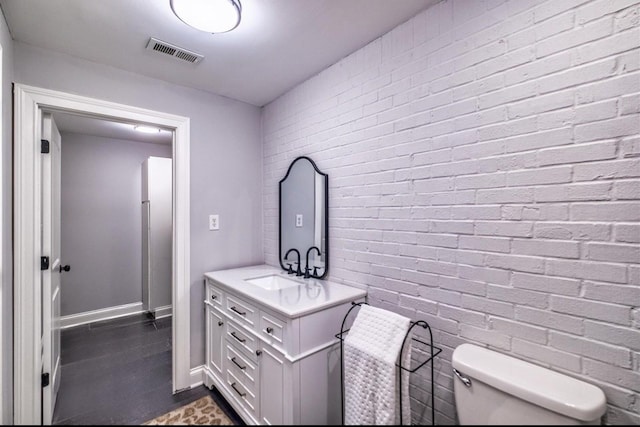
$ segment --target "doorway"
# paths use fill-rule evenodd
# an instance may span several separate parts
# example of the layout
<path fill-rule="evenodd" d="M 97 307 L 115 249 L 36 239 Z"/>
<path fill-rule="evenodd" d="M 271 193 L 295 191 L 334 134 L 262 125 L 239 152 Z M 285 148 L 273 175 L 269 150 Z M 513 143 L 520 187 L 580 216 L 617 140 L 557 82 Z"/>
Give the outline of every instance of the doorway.
<path fill-rule="evenodd" d="M 41 140 L 43 139 L 41 125 L 44 111 L 63 112 L 128 123 L 144 123 L 172 131 L 173 183 L 174 192 L 172 229 L 173 245 L 171 258 L 172 270 L 172 388 L 174 393 L 190 388 L 189 274 L 189 118 L 182 117 L 70 94 L 22 85 L 15 85 L 14 92 L 14 318 L 14 424 L 38 424 L 42 422 L 44 376 L 42 370 L 43 324 L 48 320 L 43 317 L 42 291 L 44 264 L 41 246 L 42 232 L 42 167 Z"/>

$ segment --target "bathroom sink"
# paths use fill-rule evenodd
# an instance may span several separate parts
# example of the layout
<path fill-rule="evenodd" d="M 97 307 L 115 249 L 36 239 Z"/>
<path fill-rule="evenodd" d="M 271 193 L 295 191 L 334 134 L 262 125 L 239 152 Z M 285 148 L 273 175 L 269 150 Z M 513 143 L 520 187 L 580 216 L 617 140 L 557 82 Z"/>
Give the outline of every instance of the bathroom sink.
<path fill-rule="evenodd" d="M 247 279 L 245 279 L 246 282 L 259 287 L 266 290 L 278 290 L 296 286 L 301 286 L 303 283 L 293 280 L 289 279 L 280 275 L 274 274 L 270 275 Z"/>

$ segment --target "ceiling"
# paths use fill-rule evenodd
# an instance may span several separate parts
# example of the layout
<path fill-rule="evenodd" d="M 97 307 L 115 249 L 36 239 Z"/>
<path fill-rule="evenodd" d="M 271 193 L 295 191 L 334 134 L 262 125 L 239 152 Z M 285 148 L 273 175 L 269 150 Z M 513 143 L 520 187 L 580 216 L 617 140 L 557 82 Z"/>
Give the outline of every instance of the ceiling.
<path fill-rule="evenodd" d="M 172 13 L 169 0 L 0 0 L 0 4 L 7 20 L 12 36 L 15 40 L 174 83 L 207 91 L 260 106 L 265 105 L 290 89 L 397 26 L 439 0 L 242 0 L 242 22 L 234 31 L 220 34 L 210 34 L 188 27 Z M 204 59 L 199 64 L 192 64 L 145 49 L 150 36 L 204 55 Z"/>

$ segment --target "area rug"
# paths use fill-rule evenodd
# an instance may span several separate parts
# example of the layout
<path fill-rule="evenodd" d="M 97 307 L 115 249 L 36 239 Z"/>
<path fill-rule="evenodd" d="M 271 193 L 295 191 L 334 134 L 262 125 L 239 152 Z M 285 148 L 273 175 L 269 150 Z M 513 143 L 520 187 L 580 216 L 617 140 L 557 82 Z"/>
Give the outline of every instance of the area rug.
<path fill-rule="evenodd" d="M 228 417 L 219 407 L 209 395 L 158 417 L 150 421 L 144 423 L 144 425 L 234 425 Z"/>

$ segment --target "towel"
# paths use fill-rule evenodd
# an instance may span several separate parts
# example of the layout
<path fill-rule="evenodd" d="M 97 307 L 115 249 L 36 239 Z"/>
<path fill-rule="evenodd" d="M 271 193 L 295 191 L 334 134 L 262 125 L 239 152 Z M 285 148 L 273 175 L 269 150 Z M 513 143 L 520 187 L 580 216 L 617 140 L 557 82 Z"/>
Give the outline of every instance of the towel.
<path fill-rule="evenodd" d="M 409 393 L 409 372 L 401 370 L 402 380 L 402 400 L 398 392 L 398 368 L 396 364 L 399 358 L 403 341 L 410 326 L 410 319 L 389 311 L 363 304 L 344 342 L 344 362 L 345 424 L 394 425 L 400 424 L 400 401 L 403 405 L 403 423 L 410 424 L 411 417 Z M 410 339 L 405 349 L 402 365 L 408 368 L 411 358 Z"/>

